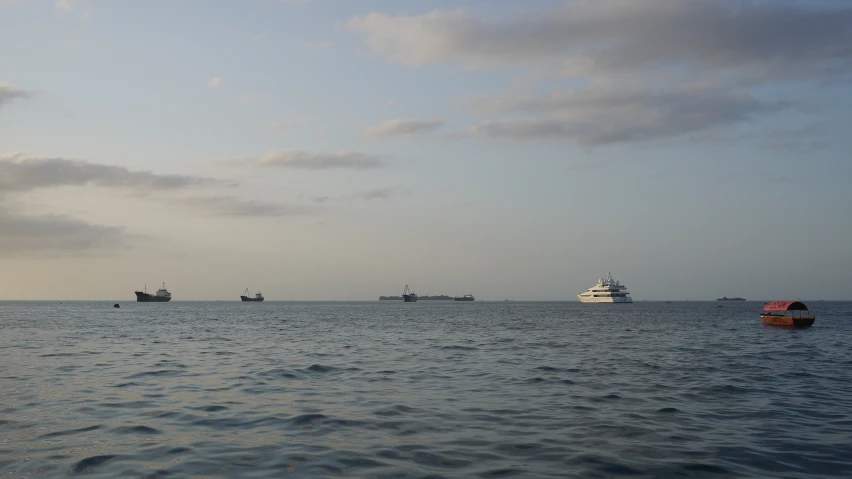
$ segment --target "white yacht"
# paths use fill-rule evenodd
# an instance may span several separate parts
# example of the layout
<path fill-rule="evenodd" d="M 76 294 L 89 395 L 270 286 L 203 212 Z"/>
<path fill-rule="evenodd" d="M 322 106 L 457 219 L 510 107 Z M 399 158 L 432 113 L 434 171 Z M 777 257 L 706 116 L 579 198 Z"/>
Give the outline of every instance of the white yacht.
<path fill-rule="evenodd" d="M 578 295 L 579 300 L 584 303 L 632 303 L 633 301 L 628 292 L 625 286 L 614 280 L 609 272 L 607 277 L 598 279 L 597 284 Z"/>

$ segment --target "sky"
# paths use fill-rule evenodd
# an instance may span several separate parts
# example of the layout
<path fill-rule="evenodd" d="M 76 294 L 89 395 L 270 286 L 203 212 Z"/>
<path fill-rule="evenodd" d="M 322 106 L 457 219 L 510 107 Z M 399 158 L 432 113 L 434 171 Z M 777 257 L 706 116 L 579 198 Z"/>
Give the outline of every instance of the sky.
<path fill-rule="evenodd" d="M 166 283 L 175 300 L 236 300 L 245 288 L 262 291 L 268 300 L 368 300 L 401 292 L 406 284 L 420 294 L 472 294 L 483 300 L 571 300 L 609 272 L 627 286 L 635 300 L 708 300 L 725 295 L 756 299 L 852 299 L 852 4 L 845 0 L 643 0 L 417 1 L 247 0 L 0 0 L 0 299 L 134 299 L 133 291 Z"/>

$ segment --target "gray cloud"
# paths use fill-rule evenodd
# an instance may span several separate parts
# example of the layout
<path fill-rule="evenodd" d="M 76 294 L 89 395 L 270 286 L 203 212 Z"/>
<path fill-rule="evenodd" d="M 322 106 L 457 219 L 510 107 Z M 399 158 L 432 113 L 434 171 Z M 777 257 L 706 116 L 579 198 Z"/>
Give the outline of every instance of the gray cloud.
<path fill-rule="evenodd" d="M 246 164 L 263 167 L 317 170 L 332 169 L 353 169 L 357 170 L 381 168 L 386 165 L 378 156 L 356 151 L 344 151 L 316 153 L 300 150 L 276 150 L 267 153 L 259 158 L 246 158 L 228 161 L 229 163 Z"/>
<path fill-rule="evenodd" d="M 360 199 L 366 200 L 383 199 L 387 199 L 394 194 L 397 190 L 397 188 L 391 187 L 386 187 L 382 188 L 377 188 L 356 192 L 353 196 Z"/>
<path fill-rule="evenodd" d="M 348 31 L 363 35 L 374 53 L 395 62 L 411 65 L 458 63 L 472 68 L 524 64 L 557 64 L 569 74 L 589 75 L 650 68 L 695 68 L 731 72 L 735 69 L 764 69 L 779 73 L 816 75 L 841 65 L 847 72 L 852 54 L 852 6 L 844 3 L 832 8 L 786 2 L 745 2 L 737 0 L 693 0 L 686 2 L 666 0 L 598 0 L 593 2 L 567 2 L 562 6 L 525 15 L 516 15 L 503 22 L 477 18 L 462 10 L 433 12 L 417 16 L 376 13 L 350 19 L 345 26 Z"/>
<path fill-rule="evenodd" d="M 469 102 L 474 112 L 490 114 L 509 114 L 521 116 L 480 123 L 472 128 L 469 132 L 494 138 L 522 139 L 556 138 L 573 140 L 586 146 L 663 139 L 749 121 L 761 114 L 790 107 L 789 102 L 760 100 L 743 91 L 720 88 L 675 88 L 658 92 L 649 92 L 640 88 L 620 88 L 601 86 L 553 93 L 539 97 L 505 94 L 475 98 Z"/>
<path fill-rule="evenodd" d="M 399 119 L 393 119 L 369 127 L 366 131 L 366 135 L 372 137 L 408 137 L 426 133 L 436 130 L 444 125 L 445 121 L 441 119 L 427 120 Z"/>
<path fill-rule="evenodd" d="M 58 255 L 83 253 L 87 251 L 120 249 L 127 247 L 130 236 L 126 234 L 123 228 L 90 224 L 61 215 L 25 216 L 13 214 L 0 207 L 0 256 L 18 256 L 23 254 Z"/>
<path fill-rule="evenodd" d="M 108 187 L 129 187 L 147 190 L 165 190 L 176 189 L 216 181 L 192 176 L 155 174 L 147 171 L 133 171 L 124 167 L 91 163 L 79 160 L 56 158 L 29 157 L 22 154 L 0 155 L 0 192 L 17 191 L 25 191 L 40 188 L 89 184 Z"/>
<path fill-rule="evenodd" d="M 247 217 L 276 217 L 303 214 L 313 211 L 310 207 L 300 205 L 269 203 L 252 200 L 243 200 L 233 196 L 225 195 L 218 195 L 205 197 L 188 197 L 170 200 L 170 204 L 178 203 L 209 215 L 220 216 Z"/>
<path fill-rule="evenodd" d="M 5 104 L 15 99 L 29 98 L 32 95 L 29 91 L 1 82 L 0 83 L 0 109 L 2 109 Z"/>
<path fill-rule="evenodd" d="M 574 141 L 587 146 L 699 136 L 760 119 L 763 114 L 797 106 L 801 99 L 791 98 L 785 86 L 800 82 L 825 83 L 852 80 L 852 6 L 846 2 L 821 2 L 749 2 L 738 0 L 598 0 L 564 2 L 560 6 L 498 20 L 479 18 L 463 10 L 435 11 L 420 15 L 390 15 L 378 12 L 348 20 L 346 30 L 362 36 L 374 54 L 393 62 L 409 65 L 456 64 L 469 68 L 526 67 L 544 75 L 536 77 L 549 83 L 553 91 L 533 97 L 520 90 L 471 99 L 466 102 L 474 113 L 487 117 L 467 133 L 495 138 L 522 139 L 554 138 Z"/>

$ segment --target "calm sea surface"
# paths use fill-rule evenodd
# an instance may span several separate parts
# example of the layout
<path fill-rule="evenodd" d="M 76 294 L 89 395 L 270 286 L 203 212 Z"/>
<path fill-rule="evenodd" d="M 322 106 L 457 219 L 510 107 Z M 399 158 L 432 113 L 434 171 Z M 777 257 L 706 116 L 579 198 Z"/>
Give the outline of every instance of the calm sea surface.
<path fill-rule="evenodd" d="M 254 478 L 305 477 L 435 478 L 478 477 L 758 477 L 791 478 L 852 477 L 852 303 L 810 302 L 817 323 L 807 331 L 762 327 L 758 315 L 763 302 L 640 302 L 629 305 L 585 305 L 577 303 L 377 302 L 351 303 L 122 302 L 119 310 L 104 302 L 0 302 L 0 478 L 83 477 Z"/>

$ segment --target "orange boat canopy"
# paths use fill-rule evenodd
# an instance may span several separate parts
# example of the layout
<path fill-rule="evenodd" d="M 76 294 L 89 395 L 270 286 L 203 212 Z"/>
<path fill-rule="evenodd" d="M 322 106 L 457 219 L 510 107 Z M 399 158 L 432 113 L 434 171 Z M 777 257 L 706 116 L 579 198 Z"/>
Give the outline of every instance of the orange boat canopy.
<path fill-rule="evenodd" d="M 765 304 L 763 310 L 766 311 L 808 311 L 807 306 L 803 303 L 799 301 L 787 300 L 780 300 L 776 301 L 771 301 Z"/>

